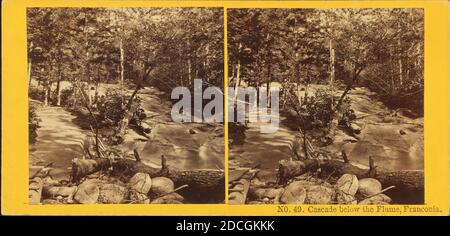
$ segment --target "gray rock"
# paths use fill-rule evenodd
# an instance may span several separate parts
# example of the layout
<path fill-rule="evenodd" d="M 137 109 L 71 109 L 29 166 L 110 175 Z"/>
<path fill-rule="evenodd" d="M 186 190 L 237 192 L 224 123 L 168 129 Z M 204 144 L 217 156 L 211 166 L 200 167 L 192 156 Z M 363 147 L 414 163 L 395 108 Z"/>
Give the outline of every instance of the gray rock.
<path fill-rule="evenodd" d="M 349 195 L 354 196 L 358 190 L 359 182 L 356 176 L 354 175 L 349 174 L 345 174 L 341 176 L 336 183 L 336 188 L 342 192 Z"/>
<path fill-rule="evenodd" d="M 146 194 L 148 193 L 152 186 L 152 180 L 148 174 L 144 173 L 136 173 L 131 179 L 130 177 L 129 184 L 130 188 L 136 191 L 141 193 Z"/>
<path fill-rule="evenodd" d="M 331 188 L 319 185 L 313 185 L 315 186 L 311 186 L 307 187 L 307 191 L 306 196 L 305 203 L 310 204 L 331 204 L 333 200 L 335 197 L 335 191 Z"/>
<path fill-rule="evenodd" d="M 366 197 L 375 194 L 379 193 L 382 189 L 382 185 L 381 184 L 378 180 L 371 178 L 365 178 L 359 180 L 359 185 L 358 192 L 362 195 L 360 196 Z"/>
<path fill-rule="evenodd" d="M 79 185 L 77 190 L 74 196 L 74 201 L 75 199 L 78 203 L 85 204 L 95 204 L 97 201 L 99 196 L 99 192 L 100 192 L 99 188 L 95 183 L 89 182 L 86 181 Z"/>
<path fill-rule="evenodd" d="M 353 123 L 350 125 L 350 129 L 354 132 L 352 133 L 359 134 L 361 133 L 361 128 L 357 125 Z"/>
<path fill-rule="evenodd" d="M 150 190 L 151 194 L 155 196 L 160 196 L 174 191 L 174 184 L 172 180 L 168 178 L 164 177 L 157 177 L 152 179 L 152 184 Z"/>
<path fill-rule="evenodd" d="M 113 184 L 104 184 L 100 190 L 98 201 L 105 204 L 117 204 L 122 203 L 125 197 L 127 192 L 126 188 L 119 185 Z"/>
<path fill-rule="evenodd" d="M 305 202 L 306 196 L 306 191 L 303 184 L 299 182 L 293 182 L 287 186 L 281 196 L 281 202 L 287 204 L 302 204 Z"/>

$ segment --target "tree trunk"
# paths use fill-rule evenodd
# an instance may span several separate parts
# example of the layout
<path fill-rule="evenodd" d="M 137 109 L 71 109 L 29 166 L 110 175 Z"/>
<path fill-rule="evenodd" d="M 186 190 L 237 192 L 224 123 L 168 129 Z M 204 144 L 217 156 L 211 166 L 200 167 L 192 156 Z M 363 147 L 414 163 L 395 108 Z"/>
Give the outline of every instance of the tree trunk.
<path fill-rule="evenodd" d="M 359 74 L 360 74 L 363 68 L 364 67 L 356 68 L 356 65 L 353 71 L 353 77 L 349 84 L 346 87 L 344 91 L 341 95 L 335 107 L 334 108 L 334 112 L 333 117 L 331 121 L 330 126 L 328 130 L 328 134 L 327 137 L 332 140 L 334 139 L 335 132 L 337 128 L 339 120 L 339 116 L 340 118 L 341 116 L 340 108 L 346 96 L 355 83 L 357 82 Z"/>
<path fill-rule="evenodd" d="M 30 91 L 32 79 L 30 78 L 32 78 L 31 75 L 32 64 L 32 60 L 33 59 L 29 58 L 28 69 L 28 76 L 27 74 L 28 78 L 28 82 L 29 80 L 28 87 L 28 91 Z"/>
<path fill-rule="evenodd" d="M 356 175 L 358 179 L 365 178 L 375 178 L 380 181 L 383 187 L 396 186 L 396 189 L 414 191 L 423 191 L 424 187 L 424 175 L 423 171 L 411 171 L 407 170 L 399 171 L 391 171 L 380 169 L 375 167 L 372 161 L 370 161 L 371 169 L 363 169 L 348 163 L 338 160 L 327 160 L 307 159 L 309 160 L 297 161 L 292 161 L 284 160 L 280 161 L 278 173 L 278 179 L 279 183 L 285 183 L 290 179 L 303 174 L 316 171 L 320 168 L 323 176 L 332 176 L 339 177 L 345 174 L 351 174 Z"/>
<path fill-rule="evenodd" d="M 135 97 L 141 88 L 143 88 L 144 84 L 146 83 L 150 73 L 153 69 L 153 67 L 151 66 L 146 66 L 145 68 L 144 66 L 144 71 L 141 79 L 130 97 L 125 107 L 124 114 L 124 118 L 120 121 L 119 122 L 119 126 L 115 135 L 115 136 L 117 140 L 118 138 L 117 143 L 121 143 L 123 141 L 123 137 L 125 136 L 129 122 L 133 115 L 134 111 L 132 111 L 132 104 L 134 100 Z"/>
<path fill-rule="evenodd" d="M 59 76 L 56 86 L 57 100 L 56 104 L 57 106 L 61 106 L 61 89 L 60 84 L 62 80 L 62 73 L 63 72 L 59 71 Z"/>
<path fill-rule="evenodd" d="M 330 83 L 329 81 L 330 91 L 332 96 L 331 109 L 334 110 L 334 85 L 335 67 L 335 52 L 333 48 L 332 41 L 330 38 L 329 48 L 330 54 Z"/>
<path fill-rule="evenodd" d="M 49 105 L 49 101 L 51 92 L 51 82 L 50 84 L 45 86 L 44 99 L 44 105 L 45 107 Z"/>
<path fill-rule="evenodd" d="M 241 63 L 240 65 L 239 52 L 240 52 L 242 47 L 242 43 L 239 43 L 238 50 L 237 60 L 236 69 L 236 74 L 235 87 L 233 101 L 233 106 L 236 107 L 237 103 L 238 90 L 241 82 L 240 75 Z"/>
<path fill-rule="evenodd" d="M 266 86 L 267 98 L 267 107 L 270 107 L 271 96 L 270 91 L 271 77 L 272 71 L 271 65 L 272 67 L 272 60 L 271 62 L 272 57 L 270 49 L 270 34 L 267 34 L 267 41 L 268 39 L 267 45 L 267 49 L 266 47 L 267 53 L 267 82 Z"/>
<path fill-rule="evenodd" d="M 159 177 L 161 176 L 169 178 L 174 182 L 176 186 L 180 186 L 186 184 L 192 187 L 196 187 L 211 188 L 219 186 L 224 184 L 224 172 L 219 170 L 168 170 L 164 163 L 161 168 L 155 168 L 147 165 L 139 161 L 128 159 L 120 159 L 112 164 L 113 169 L 113 173 L 122 176 L 126 176 L 130 177 L 137 173 L 146 173 L 150 175 L 150 177 Z M 163 163 L 165 160 L 163 157 Z"/>
<path fill-rule="evenodd" d="M 122 107 L 124 104 L 124 56 L 123 41 L 124 40 L 120 39 L 120 83 L 121 95 L 121 99 Z"/>
<path fill-rule="evenodd" d="M 224 172 L 219 170 L 184 170 L 168 169 L 164 158 L 162 158 L 162 168 L 155 168 L 142 163 L 135 151 L 135 156 L 137 160 L 125 159 L 120 159 L 113 161 L 105 158 L 91 159 L 84 160 L 76 158 L 72 161 L 72 181 L 76 182 L 87 175 L 103 170 L 107 170 L 112 166 L 112 174 L 116 176 L 128 178 L 137 173 L 148 173 L 152 178 L 157 177 L 165 177 L 169 178 L 174 182 L 176 186 L 180 186 L 186 184 L 191 188 L 214 188 L 224 186 Z"/>

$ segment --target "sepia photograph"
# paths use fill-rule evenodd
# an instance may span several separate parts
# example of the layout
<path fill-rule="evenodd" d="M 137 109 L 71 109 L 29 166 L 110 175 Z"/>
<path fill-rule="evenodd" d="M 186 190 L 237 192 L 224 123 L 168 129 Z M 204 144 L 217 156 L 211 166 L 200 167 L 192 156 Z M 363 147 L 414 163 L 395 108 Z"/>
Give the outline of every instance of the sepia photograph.
<path fill-rule="evenodd" d="M 182 96 L 203 88 L 212 87 L 219 91 L 223 90 L 224 66 L 223 8 L 51 8 L 27 8 L 29 151 L 29 204 L 202 204 L 223 203 L 225 199 L 225 165 L 223 109 L 211 109 L 220 122 L 199 122 L 196 110 L 188 113 L 189 106 L 175 106 Z M 199 97 L 201 106 L 217 98 L 223 101 L 223 94 Z"/>
<path fill-rule="evenodd" d="M 229 204 L 359 204 L 363 205 L 408 204 L 424 204 L 424 11 L 420 8 L 367 8 L 305 9 L 235 8 L 227 11 L 228 63 L 229 85 L 234 93 L 228 100 L 230 115 L 228 120 L 229 146 Z"/>

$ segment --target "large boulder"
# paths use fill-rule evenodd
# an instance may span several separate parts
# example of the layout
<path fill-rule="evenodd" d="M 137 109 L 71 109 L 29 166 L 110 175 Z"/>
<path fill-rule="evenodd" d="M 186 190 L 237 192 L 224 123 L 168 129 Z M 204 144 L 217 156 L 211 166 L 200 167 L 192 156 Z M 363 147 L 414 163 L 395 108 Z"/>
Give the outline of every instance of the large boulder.
<path fill-rule="evenodd" d="M 174 184 L 172 180 L 168 178 L 164 177 L 157 177 L 152 179 L 152 183 L 150 191 L 151 194 L 155 196 L 159 196 L 164 195 L 170 193 L 174 191 Z"/>
<path fill-rule="evenodd" d="M 341 191 L 341 192 L 349 195 L 354 196 L 358 190 L 359 183 L 358 179 L 355 175 L 349 174 L 345 174 L 341 176 L 336 183 L 336 188 Z"/>
<path fill-rule="evenodd" d="M 100 191 L 98 186 L 95 183 L 91 182 L 83 182 L 83 183 L 79 185 L 76 192 L 74 196 L 74 200 L 82 204 L 93 204 L 97 203 Z"/>
<path fill-rule="evenodd" d="M 306 191 L 303 184 L 299 182 L 293 182 L 287 186 L 281 196 L 281 202 L 287 204 L 302 204 L 305 202 L 306 196 Z"/>
<path fill-rule="evenodd" d="M 104 184 L 100 190 L 98 201 L 105 204 L 117 204 L 122 203 L 127 193 L 127 189 L 126 188 L 116 184 Z"/>
<path fill-rule="evenodd" d="M 140 193 L 147 194 L 151 188 L 152 186 L 152 180 L 148 174 L 144 173 L 136 173 L 131 179 L 130 177 L 129 184 L 130 188 Z"/>
<path fill-rule="evenodd" d="M 372 178 L 365 178 L 359 180 L 359 186 L 358 190 L 359 194 L 363 197 L 367 197 L 378 193 L 381 192 L 382 188 L 382 187 L 381 183 L 377 180 Z"/>
<path fill-rule="evenodd" d="M 307 191 L 306 196 L 305 203 L 310 204 L 331 204 L 333 200 L 335 197 L 335 191 L 331 188 L 319 185 L 313 185 L 315 186 L 311 186 L 307 187 Z"/>

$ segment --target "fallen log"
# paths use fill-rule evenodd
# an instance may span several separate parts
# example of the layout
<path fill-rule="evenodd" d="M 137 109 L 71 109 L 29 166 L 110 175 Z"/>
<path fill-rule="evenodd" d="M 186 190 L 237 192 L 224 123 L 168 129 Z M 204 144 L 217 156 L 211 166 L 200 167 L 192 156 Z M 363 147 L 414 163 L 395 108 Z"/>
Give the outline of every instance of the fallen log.
<path fill-rule="evenodd" d="M 113 170 L 112 174 L 118 176 L 123 176 L 128 177 L 132 176 L 137 173 L 146 173 L 150 175 L 150 177 L 165 177 L 170 178 L 174 182 L 176 186 L 179 186 L 187 184 L 190 188 L 194 188 L 198 187 L 203 188 L 213 188 L 217 187 L 224 186 L 224 172 L 222 171 L 213 169 L 209 170 L 185 170 L 169 169 L 165 163 L 165 159 L 166 158 L 162 157 L 162 168 L 156 168 L 145 164 L 141 162 L 136 160 L 126 159 L 120 159 L 112 163 Z M 138 155 L 137 157 L 135 153 L 135 155 L 138 160 Z"/>
<path fill-rule="evenodd" d="M 110 166 L 111 168 L 111 160 L 109 159 L 104 158 L 90 159 L 86 159 L 74 158 L 72 161 L 72 166 L 71 181 L 77 183 L 84 177 L 88 175 L 96 172 L 101 170 L 105 170 L 109 169 Z"/>
<path fill-rule="evenodd" d="M 90 159 L 82 159 L 76 158 L 72 160 L 72 174 L 71 176 L 72 182 L 79 182 L 83 177 L 101 170 L 107 170 L 112 167 L 112 171 L 111 174 L 115 176 L 128 178 L 137 173 L 146 173 L 150 175 L 150 177 L 166 177 L 172 180 L 176 186 L 179 186 L 187 184 L 191 188 L 220 188 L 225 185 L 225 181 L 224 172 L 220 170 L 185 170 L 169 169 L 167 165 L 164 156 L 161 157 L 161 168 L 152 167 L 141 162 L 141 159 L 138 152 L 135 149 L 134 154 L 135 160 L 129 159 L 119 159 L 113 160 L 104 158 Z"/>
<path fill-rule="evenodd" d="M 396 186 L 396 189 L 412 191 L 419 191 L 423 192 L 424 188 L 424 175 L 423 171 L 406 170 L 400 171 L 393 171 L 385 170 L 375 167 L 372 159 L 370 158 L 369 165 L 369 169 L 364 169 L 348 163 L 338 160 L 323 160 L 313 159 L 298 161 L 283 160 L 279 162 L 278 181 L 280 184 L 284 184 L 290 179 L 308 172 L 317 171 L 320 167 L 322 175 L 329 176 L 339 177 L 345 174 L 351 174 L 356 175 L 358 179 L 365 178 L 376 178 L 384 186 Z"/>

